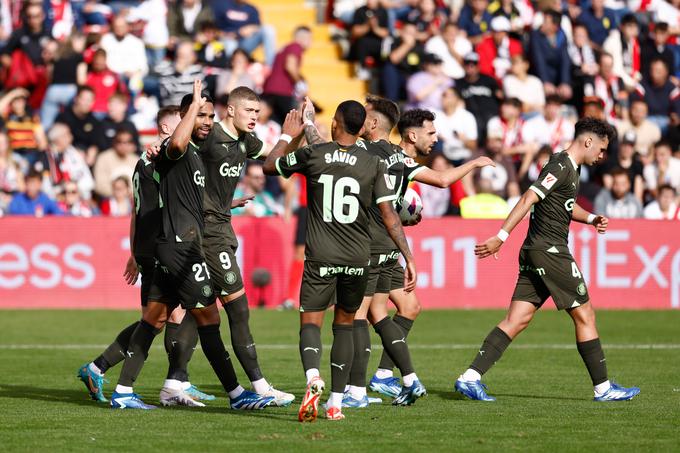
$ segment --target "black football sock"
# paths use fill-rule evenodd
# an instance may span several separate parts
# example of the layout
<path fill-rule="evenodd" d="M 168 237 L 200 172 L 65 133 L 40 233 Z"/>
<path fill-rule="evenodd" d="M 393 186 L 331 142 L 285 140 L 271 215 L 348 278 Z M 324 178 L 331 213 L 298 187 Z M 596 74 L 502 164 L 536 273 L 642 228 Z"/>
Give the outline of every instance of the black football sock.
<path fill-rule="evenodd" d="M 413 325 L 414 321 L 404 317 L 398 314 L 394 314 L 393 320 L 399 327 L 402 331 L 404 338 L 407 338 L 410 331 Z M 386 370 L 391 370 L 395 367 L 394 363 L 385 349 L 384 348 L 378 368 Z"/>
<path fill-rule="evenodd" d="M 577 343 L 577 349 L 583 360 L 589 373 L 594 386 L 607 381 L 607 372 L 606 361 L 599 338 L 591 340 Z"/>
<path fill-rule="evenodd" d="M 137 321 L 128 326 L 120 332 L 112 344 L 110 344 L 100 356 L 96 358 L 93 362 L 100 370 L 103 375 L 108 369 L 109 369 L 125 359 L 127 350 L 133 333 L 140 321 Z"/>
<path fill-rule="evenodd" d="M 168 356 L 168 362 L 169 364 L 167 378 L 185 382 L 189 381 L 188 372 L 188 364 L 196 347 L 198 340 L 198 335 L 196 323 L 192 315 L 187 312 L 182 320 L 181 324 L 170 323 L 166 323 L 165 345 Z"/>
<path fill-rule="evenodd" d="M 366 375 L 371 352 L 371 344 L 368 320 L 361 320 L 354 320 L 353 329 L 354 355 L 349 380 L 349 385 L 359 387 L 366 387 Z"/>
<path fill-rule="evenodd" d="M 413 373 L 414 371 L 404 331 L 388 316 L 375 324 L 374 328 L 380 337 L 385 351 L 397 366 L 403 376 Z"/>
<path fill-rule="evenodd" d="M 299 350 L 304 370 L 306 371 L 310 369 L 320 369 L 320 363 L 322 351 L 321 336 L 320 328 L 313 324 L 303 324 L 300 329 L 300 337 Z"/>
<path fill-rule="evenodd" d="M 126 352 L 126 356 L 118 383 L 120 385 L 128 387 L 132 387 L 140 372 L 148 356 L 148 352 L 155 337 L 161 331 L 145 321 L 141 320 L 131 336 L 130 342 Z"/>
<path fill-rule="evenodd" d="M 228 317 L 230 330 L 232 347 L 238 360 L 246 373 L 250 381 L 255 381 L 264 378 L 258 364 L 256 348 L 249 327 L 249 310 L 247 297 L 244 293 L 243 295 L 223 305 Z"/>
<path fill-rule="evenodd" d="M 229 355 L 224 346 L 220 333 L 219 324 L 200 326 L 197 329 L 203 351 L 226 392 L 230 392 L 238 387 L 238 381 Z"/>
<path fill-rule="evenodd" d="M 335 393 L 343 393 L 348 380 L 352 364 L 354 354 L 353 343 L 353 325 L 333 325 L 333 335 L 334 337 L 331 352 L 331 391 Z"/>
<path fill-rule="evenodd" d="M 481 375 L 487 372 L 500 358 L 512 340 L 504 331 L 497 327 L 494 328 L 485 339 L 478 353 L 470 366 L 470 368 L 476 371 Z"/>

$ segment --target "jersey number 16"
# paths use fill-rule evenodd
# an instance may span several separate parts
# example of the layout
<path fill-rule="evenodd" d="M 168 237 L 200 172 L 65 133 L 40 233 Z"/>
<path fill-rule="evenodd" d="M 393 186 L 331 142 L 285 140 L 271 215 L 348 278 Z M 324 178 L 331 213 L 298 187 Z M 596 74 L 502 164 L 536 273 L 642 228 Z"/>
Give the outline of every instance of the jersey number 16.
<path fill-rule="evenodd" d="M 358 181 L 350 177 L 342 177 L 334 182 L 334 175 L 323 174 L 319 177 L 319 181 L 323 186 L 323 221 L 331 223 L 334 219 L 338 222 L 344 224 L 355 222 L 359 212 L 359 201 L 355 195 L 360 194 L 360 186 Z M 347 188 L 350 192 L 345 194 Z"/>

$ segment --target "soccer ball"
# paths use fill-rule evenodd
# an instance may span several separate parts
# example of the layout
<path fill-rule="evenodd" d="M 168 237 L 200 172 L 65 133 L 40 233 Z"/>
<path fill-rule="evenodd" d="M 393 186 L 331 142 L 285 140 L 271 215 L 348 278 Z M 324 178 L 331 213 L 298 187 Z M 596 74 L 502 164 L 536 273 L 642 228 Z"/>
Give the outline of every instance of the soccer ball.
<path fill-rule="evenodd" d="M 422 201 L 419 195 L 415 190 L 408 188 L 404 194 L 404 196 L 399 199 L 397 203 L 396 210 L 399 215 L 402 222 L 407 223 L 413 222 L 422 210 Z"/>

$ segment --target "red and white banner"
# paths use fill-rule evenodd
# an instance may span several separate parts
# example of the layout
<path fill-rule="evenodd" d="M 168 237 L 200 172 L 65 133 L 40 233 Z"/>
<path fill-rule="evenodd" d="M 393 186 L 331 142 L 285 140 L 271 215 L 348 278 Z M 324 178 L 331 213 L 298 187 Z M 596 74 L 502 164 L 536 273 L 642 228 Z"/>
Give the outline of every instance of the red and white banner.
<path fill-rule="evenodd" d="M 0 218 L 0 308 L 108 308 L 127 309 L 139 307 L 139 287 L 126 287 L 122 276 L 128 253 L 128 219 L 30 218 Z M 642 309 L 661 309 L 680 308 L 680 232 L 679 223 L 660 221 L 613 221 L 606 235 L 597 235 L 592 227 L 574 224 L 571 235 L 572 252 L 588 285 L 593 304 L 599 308 Z M 447 218 L 425 221 L 406 230 L 415 255 L 419 273 L 417 294 L 424 308 L 504 308 L 509 303 L 517 275 L 517 257 L 527 226 L 526 222 L 519 226 L 501 250 L 498 261 L 490 257 L 480 262 L 474 255 L 474 245 L 498 232 L 501 221 L 475 221 Z M 286 297 L 295 223 L 286 223 L 280 219 L 259 219 L 240 217 L 233 220 L 240 244 L 238 256 L 251 306 L 263 301 L 268 306 L 276 306 Z M 271 282 L 264 290 L 254 287 L 251 280 L 254 270 L 264 268 L 271 274 Z"/>

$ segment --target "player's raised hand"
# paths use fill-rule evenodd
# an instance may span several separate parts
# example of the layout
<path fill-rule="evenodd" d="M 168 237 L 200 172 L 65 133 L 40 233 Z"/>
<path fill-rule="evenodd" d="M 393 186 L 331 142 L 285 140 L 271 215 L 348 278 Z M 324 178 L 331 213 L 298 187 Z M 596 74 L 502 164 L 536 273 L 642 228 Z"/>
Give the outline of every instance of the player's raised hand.
<path fill-rule="evenodd" d="M 592 223 L 596 230 L 599 234 L 603 234 L 605 233 L 608 226 L 608 218 L 604 216 L 600 215 L 596 216 Z"/>
<path fill-rule="evenodd" d="M 163 140 L 159 140 L 155 142 L 148 145 L 146 149 L 146 155 L 147 159 L 152 160 L 156 158 L 160 152 L 160 148 Z"/>
<path fill-rule="evenodd" d="M 488 157 L 484 156 L 479 156 L 481 157 L 476 158 L 474 162 L 475 162 L 475 167 L 480 168 L 487 166 L 491 166 L 495 167 L 497 165 L 496 164 L 493 160 Z"/>
<path fill-rule="evenodd" d="M 232 209 L 236 208 L 245 207 L 248 203 L 250 201 L 254 199 L 256 195 L 252 195 L 246 197 L 234 199 L 232 200 L 231 207 Z"/>
<path fill-rule="evenodd" d="M 304 129 L 304 125 L 302 119 L 302 114 L 297 110 L 290 110 L 286 116 L 284 123 L 282 127 L 282 134 L 286 134 L 294 138 L 298 137 L 303 133 Z"/>
<path fill-rule="evenodd" d="M 134 285 L 137 280 L 139 272 L 134 256 L 131 255 L 127 261 L 123 276 L 125 280 L 128 285 Z"/>
<path fill-rule="evenodd" d="M 307 95 L 305 99 L 303 106 L 302 117 L 303 115 L 303 121 L 309 121 L 314 122 L 315 118 L 315 109 L 313 104 L 311 100 Z"/>
<path fill-rule="evenodd" d="M 503 243 L 498 236 L 493 236 L 481 244 L 477 244 L 475 247 L 475 255 L 480 259 L 482 259 L 492 255 L 497 259 L 497 254 Z"/>
<path fill-rule="evenodd" d="M 202 96 L 202 92 L 203 82 L 199 79 L 195 79 L 193 86 L 193 102 L 197 104 L 200 108 L 207 102 L 206 98 Z"/>
<path fill-rule="evenodd" d="M 415 289 L 417 281 L 417 275 L 416 271 L 415 264 L 412 260 L 408 260 L 406 264 L 404 276 L 404 291 L 407 293 L 411 292 Z"/>

